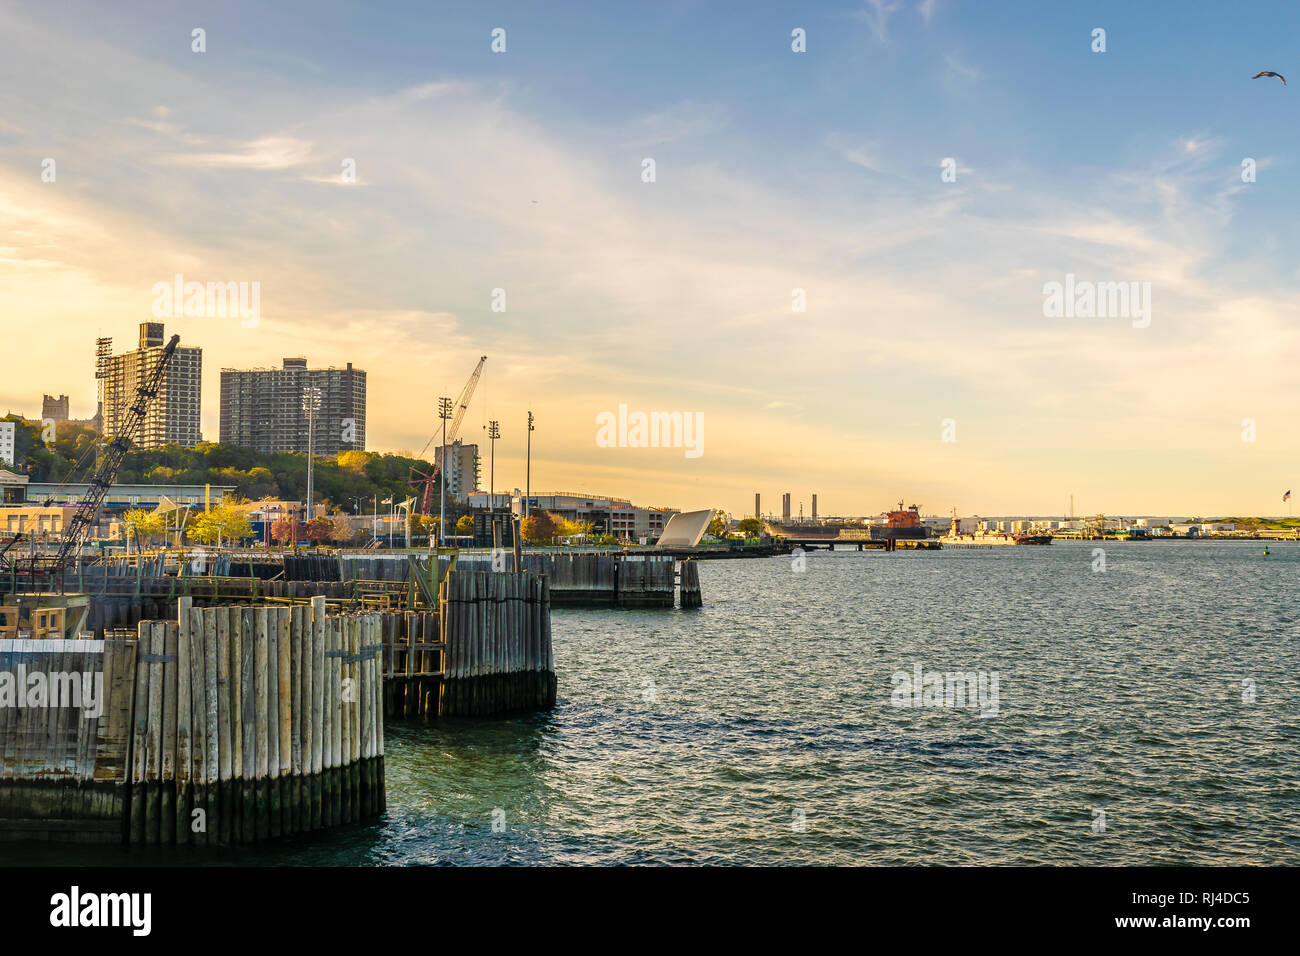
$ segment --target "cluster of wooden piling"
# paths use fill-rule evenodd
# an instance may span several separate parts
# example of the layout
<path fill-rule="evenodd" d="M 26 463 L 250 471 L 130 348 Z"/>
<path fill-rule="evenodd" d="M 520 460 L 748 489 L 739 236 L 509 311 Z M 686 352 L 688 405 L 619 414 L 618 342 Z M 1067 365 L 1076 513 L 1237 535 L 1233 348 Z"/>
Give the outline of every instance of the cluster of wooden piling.
<path fill-rule="evenodd" d="M 702 596 L 699 578 L 699 567 L 697 561 L 693 559 L 688 559 L 681 562 L 679 587 L 680 591 L 679 606 L 684 609 L 702 607 Z"/>
<path fill-rule="evenodd" d="M 416 588 L 435 610 L 393 611 L 389 602 L 369 601 L 368 609 L 326 614 L 326 597 L 293 594 L 285 605 L 221 603 L 221 595 L 141 597 L 139 576 L 136 595 L 101 597 L 96 623 L 106 640 L 0 639 L 0 671 L 12 671 L 18 658 L 50 671 L 75 671 L 103 678 L 102 713 L 89 720 L 72 708 L 0 709 L 0 838 L 115 840 L 137 845 L 246 844 L 355 821 L 384 810 L 384 714 L 401 717 L 477 716 L 554 707 L 557 692 L 550 624 L 549 579 L 534 572 L 471 571 L 429 566 L 413 570 L 405 587 Z M 287 589 L 353 587 L 350 582 L 287 582 Z M 369 582 L 380 599 L 401 590 L 395 583 Z M 102 613 L 107 600 L 126 602 L 124 615 Z M 265 588 L 269 582 L 247 579 L 250 587 Z M 354 609 L 361 601 L 334 602 Z"/>
<path fill-rule="evenodd" d="M 440 587 L 441 627 L 445 664 L 439 699 L 439 714 L 472 716 L 524 710 L 553 708 L 557 691 L 551 638 L 549 582 L 545 577 L 529 574 L 453 571 L 444 578 Z"/>
<path fill-rule="evenodd" d="M 386 717 L 425 717 L 438 715 L 443 669 L 443 651 L 445 647 L 441 637 L 438 612 L 407 612 L 382 615 L 382 631 L 384 671 L 384 708 Z"/>
<path fill-rule="evenodd" d="M 522 554 L 519 564 L 520 569 L 547 576 L 553 607 L 672 607 L 674 603 L 674 582 L 675 558 L 665 554 L 597 552 L 546 552 L 533 551 Z M 458 556 L 457 568 L 485 571 L 515 570 L 514 554 L 506 551 L 495 556 L 483 553 L 466 553 Z"/>
<path fill-rule="evenodd" d="M 0 838 L 104 843 L 121 839 L 126 797 L 121 781 L 124 775 L 131 714 L 131 691 L 135 665 L 135 642 L 50 639 L 0 639 L 0 671 L 12 678 L 0 700 Z M 47 684 L 42 704 L 28 699 L 28 681 L 18 677 L 39 672 L 66 678 L 57 689 Z M 66 701 L 73 675 L 77 675 L 75 693 Z M 15 695 L 24 694 L 21 707 Z"/>
<path fill-rule="evenodd" d="M 382 671 L 379 665 L 380 621 L 376 613 L 326 616 L 324 598 L 317 597 L 309 607 L 193 607 L 183 598 L 178 621 L 140 623 L 135 683 L 135 704 L 130 759 L 129 842 L 148 844 L 249 843 L 346 823 L 376 814 L 384 808 Z"/>

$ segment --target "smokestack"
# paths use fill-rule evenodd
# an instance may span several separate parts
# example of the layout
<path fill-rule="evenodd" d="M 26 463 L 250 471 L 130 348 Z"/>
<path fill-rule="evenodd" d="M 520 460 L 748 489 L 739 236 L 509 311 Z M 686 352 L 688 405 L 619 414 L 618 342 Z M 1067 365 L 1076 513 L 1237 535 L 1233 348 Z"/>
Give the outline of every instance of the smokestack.
<path fill-rule="evenodd" d="M 783 493 L 782 503 L 783 515 L 783 520 L 789 521 L 791 517 L 791 493 Z"/>
<path fill-rule="evenodd" d="M 755 518 L 761 519 L 761 497 L 760 493 L 755 493 Z"/>
<path fill-rule="evenodd" d="M 818 516 L 817 503 L 817 494 L 813 493 L 811 497 L 811 519 L 816 520 Z"/>

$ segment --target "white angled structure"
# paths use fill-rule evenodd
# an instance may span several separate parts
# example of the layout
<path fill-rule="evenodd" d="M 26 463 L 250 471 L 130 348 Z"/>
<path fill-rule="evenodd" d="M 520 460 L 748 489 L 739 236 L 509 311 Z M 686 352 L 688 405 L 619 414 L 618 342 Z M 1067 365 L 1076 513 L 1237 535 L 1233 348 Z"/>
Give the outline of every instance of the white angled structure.
<path fill-rule="evenodd" d="M 679 547 L 693 547 L 697 545 L 708 527 L 713 515 L 711 509 L 674 514 L 665 527 L 656 544 L 656 548 Z"/>

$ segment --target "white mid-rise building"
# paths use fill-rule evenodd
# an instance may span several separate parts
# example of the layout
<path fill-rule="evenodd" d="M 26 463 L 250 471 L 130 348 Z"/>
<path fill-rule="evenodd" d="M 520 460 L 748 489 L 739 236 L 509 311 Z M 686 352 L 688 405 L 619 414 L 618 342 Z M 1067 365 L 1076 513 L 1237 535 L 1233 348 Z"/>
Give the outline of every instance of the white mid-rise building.
<path fill-rule="evenodd" d="M 0 422 L 0 465 L 7 465 L 12 467 L 15 463 L 16 454 L 15 447 L 15 438 L 16 432 L 15 423 L 11 421 Z"/>

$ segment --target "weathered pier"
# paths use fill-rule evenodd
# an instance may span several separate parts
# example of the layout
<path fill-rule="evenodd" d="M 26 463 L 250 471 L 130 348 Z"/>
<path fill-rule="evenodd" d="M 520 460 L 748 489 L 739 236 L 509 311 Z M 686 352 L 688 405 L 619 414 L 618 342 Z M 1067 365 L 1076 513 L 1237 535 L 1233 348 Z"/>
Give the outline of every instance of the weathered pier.
<path fill-rule="evenodd" d="M 792 549 L 797 548 L 807 551 L 822 549 L 835 551 L 837 547 L 860 551 L 869 550 L 895 551 L 900 550 L 942 550 L 942 542 L 936 539 L 883 538 L 876 539 L 866 538 L 850 538 L 830 536 L 802 536 L 782 538 Z"/>
<path fill-rule="evenodd" d="M 133 629 L 106 626 L 100 639 L 66 639 L 53 627 L 43 638 L 0 638 L 0 839 L 119 841 L 132 845 L 249 844 L 361 820 L 384 810 L 384 719 L 485 715 L 553 708 L 557 691 L 551 640 L 549 580 L 539 574 L 448 569 L 436 580 L 433 604 L 421 610 L 370 608 L 320 595 L 288 595 L 281 604 L 200 604 L 194 596 L 180 595 L 169 618 L 139 620 Z M 32 697 L 30 674 L 47 690 Z"/>
<path fill-rule="evenodd" d="M 526 571 L 545 576 L 548 582 L 551 606 L 560 608 L 581 607 L 668 608 L 674 607 L 677 561 L 672 555 L 641 553 L 523 551 L 516 564 L 516 556 L 509 548 L 495 551 L 462 551 L 457 554 L 455 567 L 462 570 L 506 572 Z M 422 567 L 428 559 L 415 555 L 344 555 L 339 558 L 343 565 L 344 580 L 391 581 L 406 579 L 408 559 Z M 440 570 L 445 571 L 449 559 L 445 555 L 440 560 Z"/>
<path fill-rule="evenodd" d="M 180 595 L 192 596 L 197 603 L 229 601 L 295 601 L 322 594 L 332 601 L 354 600 L 381 609 L 413 608 L 421 599 L 431 604 L 433 585 L 451 565 L 460 569 L 501 572 L 528 571 L 548 577 L 552 607 L 673 608 L 679 571 L 689 559 L 658 552 L 590 552 L 526 550 L 518 556 L 509 548 L 492 551 L 464 550 L 436 555 L 437 573 L 430 572 L 434 556 L 427 552 L 344 552 L 316 555 L 272 554 L 245 557 L 207 553 L 182 561 L 145 557 L 128 566 L 125 562 L 89 567 L 66 577 L 66 588 L 93 596 L 89 628 L 99 634 L 106 627 L 132 625 L 152 614 L 147 605 L 162 598 L 170 609 Z M 132 608 L 135 597 L 147 606 L 140 611 Z"/>
<path fill-rule="evenodd" d="M 547 579 L 531 573 L 497 573 L 454 570 L 440 584 L 438 612 L 383 615 L 383 648 L 386 715 L 396 717 L 480 716 L 510 712 L 553 708 L 557 690 L 551 636 Z"/>
<path fill-rule="evenodd" d="M 80 841 L 119 840 L 132 845 L 195 845 L 251 843 L 356 821 L 384 809 L 382 673 L 378 665 L 380 614 L 328 615 L 321 597 L 306 607 L 194 607 L 182 598 L 178 620 L 140 622 L 135 639 L 116 636 L 103 640 L 21 640 L 0 642 L 0 673 L 43 676 L 54 697 L 36 694 L 27 686 L 13 688 L 25 695 L 21 708 L 14 700 L 0 700 L 0 836 Z"/>

